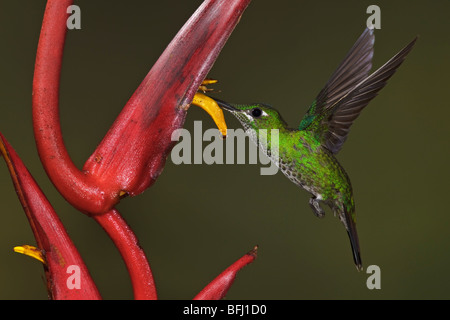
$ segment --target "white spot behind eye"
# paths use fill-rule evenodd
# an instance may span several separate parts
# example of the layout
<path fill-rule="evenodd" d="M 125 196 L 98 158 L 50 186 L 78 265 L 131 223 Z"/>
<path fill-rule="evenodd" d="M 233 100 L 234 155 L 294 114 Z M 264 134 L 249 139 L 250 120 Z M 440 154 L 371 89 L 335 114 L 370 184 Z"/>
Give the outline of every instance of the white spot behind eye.
<path fill-rule="evenodd" d="M 252 121 L 253 119 L 253 117 L 247 113 L 243 113 L 248 120 Z"/>

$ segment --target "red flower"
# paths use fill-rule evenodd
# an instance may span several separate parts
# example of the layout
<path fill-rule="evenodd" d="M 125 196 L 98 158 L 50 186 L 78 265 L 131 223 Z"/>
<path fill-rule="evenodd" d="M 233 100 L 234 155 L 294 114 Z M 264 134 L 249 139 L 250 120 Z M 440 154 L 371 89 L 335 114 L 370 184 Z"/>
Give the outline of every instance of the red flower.
<path fill-rule="evenodd" d="M 47 5 L 37 52 L 35 72 L 33 84 L 33 123 L 38 151 L 46 172 L 56 187 L 69 203 L 87 214 L 101 214 L 110 210 L 126 195 L 134 196 L 140 194 L 158 178 L 164 166 L 166 159 L 174 143 L 171 139 L 173 131 L 183 126 L 187 111 L 196 92 L 207 74 L 250 0 L 206 0 L 186 23 L 169 45 L 132 96 L 100 144 L 81 170 L 74 165 L 64 145 L 59 122 L 58 104 L 59 80 L 66 31 L 67 7 L 72 4 L 72 0 L 49 0 Z"/>
<path fill-rule="evenodd" d="M 48 0 L 44 16 L 37 52 L 33 88 L 33 124 L 38 151 L 43 165 L 50 179 L 61 194 L 70 204 L 96 220 L 109 235 L 120 252 L 128 269 L 136 299 L 157 299 L 157 293 L 149 263 L 133 232 L 114 207 L 125 195 L 134 196 L 140 194 L 156 180 L 164 167 L 165 161 L 173 145 L 171 138 L 173 131 L 183 126 L 187 111 L 198 89 L 248 4 L 251 0 L 206 0 L 186 23 L 169 45 L 132 96 L 100 144 L 81 170 L 74 165 L 64 145 L 59 120 L 58 101 L 60 76 L 66 31 L 67 9 L 73 0 Z M 82 260 L 53 209 L 19 158 L 4 137 L 0 133 L 0 148 L 9 169 L 20 200 L 26 213 L 35 236 L 38 248 L 19 247 L 18 251 L 35 256 L 44 263 L 50 297 L 57 299 L 100 299 L 99 294 Z M 255 259 L 256 248 L 231 265 L 198 295 L 195 299 L 219 299 L 223 297 L 234 280 L 237 271 Z M 73 290 L 67 285 L 68 275 L 67 265 L 79 267 L 82 284 L 81 290 Z"/>

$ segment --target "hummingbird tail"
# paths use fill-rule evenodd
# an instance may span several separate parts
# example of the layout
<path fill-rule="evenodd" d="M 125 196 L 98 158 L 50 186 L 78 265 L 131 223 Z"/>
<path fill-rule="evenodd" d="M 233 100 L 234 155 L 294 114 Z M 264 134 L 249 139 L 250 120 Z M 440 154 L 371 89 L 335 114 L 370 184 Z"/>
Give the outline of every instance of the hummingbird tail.
<path fill-rule="evenodd" d="M 358 271 L 362 271 L 363 269 L 361 256 L 360 251 L 358 234 L 357 233 L 356 224 L 354 220 L 354 212 L 348 212 L 344 206 L 343 214 L 340 215 L 340 218 L 344 225 L 347 231 L 349 238 L 352 250 L 353 258 L 355 265 Z"/>
<path fill-rule="evenodd" d="M 352 249 L 353 256 L 354 262 L 358 271 L 362 271 L 363 269 L 361 256 L 360 252 L 358 236 L 356 230 L 354 223 L 349 229 L 347 229 L 348 234 L 350 241 Z"/>

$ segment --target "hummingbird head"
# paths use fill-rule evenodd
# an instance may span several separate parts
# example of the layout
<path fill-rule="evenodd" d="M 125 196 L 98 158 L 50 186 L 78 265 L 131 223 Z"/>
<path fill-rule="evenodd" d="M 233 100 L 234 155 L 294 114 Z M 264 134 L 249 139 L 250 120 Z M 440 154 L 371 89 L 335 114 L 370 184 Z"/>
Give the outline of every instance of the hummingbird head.
<path fill-rule="evenodd" d="M 246 105 L 239 105 L 227 103 L 220 100 L 213 99 L 218 103 L 218 105 L 222 108 L 232 113 L 239 121 L 245 129 L 245 130 L 250 129 L 256 130 L 259 129 L 279 129 L 287 127 L 287 125 L 277 110 L 268 105 L 259 103 L 252 104 Z"/>

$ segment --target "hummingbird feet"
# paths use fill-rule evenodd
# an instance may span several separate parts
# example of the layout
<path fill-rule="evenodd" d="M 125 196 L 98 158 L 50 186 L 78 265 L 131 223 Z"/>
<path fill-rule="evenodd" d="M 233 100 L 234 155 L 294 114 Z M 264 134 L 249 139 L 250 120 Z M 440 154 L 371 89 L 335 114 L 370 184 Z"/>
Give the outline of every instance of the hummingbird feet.
<path fill-rule="evenodd" d="M 314 213 L 317 217 L 322 218 L 325 216 L 325 212 L 324 211 L 320 206 L 319 202 L 320 200 L 315 197 L 311 197 L 309 201 L 309 205 L 310 205 Z"/>

